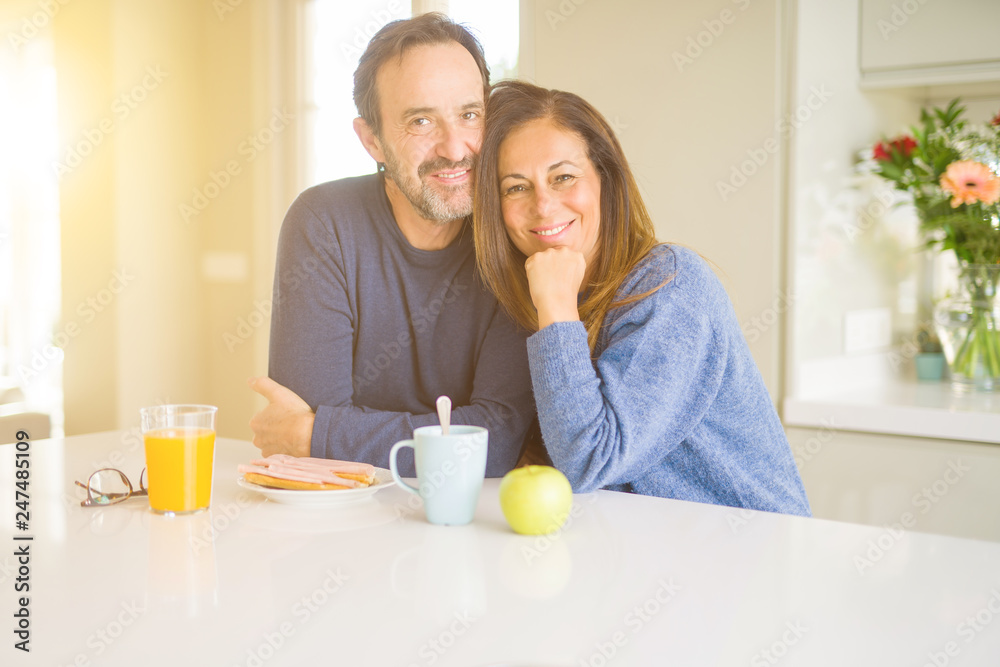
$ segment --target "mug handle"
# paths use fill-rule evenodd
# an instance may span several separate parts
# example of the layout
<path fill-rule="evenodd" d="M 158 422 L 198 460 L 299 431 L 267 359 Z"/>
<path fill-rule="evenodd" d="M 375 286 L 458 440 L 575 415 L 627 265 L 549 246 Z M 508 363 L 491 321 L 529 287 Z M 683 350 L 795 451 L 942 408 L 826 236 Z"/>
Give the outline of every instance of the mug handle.
<path fill-rule="evenodd" d="M 397 456 L 398 450 L 404 447 L 414 448 L 415 441 L 411 439 L 400 441 L 394 444 L 390 452 L 389 463 L 390 461 L 390 471 L 394 480 L 399 487 L 415 495 L 420 496 L 418 489 L 404 482 L 398 474 L 397 463 Z"/>

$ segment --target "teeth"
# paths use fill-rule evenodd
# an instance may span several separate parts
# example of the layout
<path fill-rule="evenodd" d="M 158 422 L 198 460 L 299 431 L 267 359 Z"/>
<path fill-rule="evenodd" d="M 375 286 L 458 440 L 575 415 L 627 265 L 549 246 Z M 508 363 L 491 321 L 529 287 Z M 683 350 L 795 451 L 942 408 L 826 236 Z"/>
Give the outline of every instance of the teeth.
<path fill-rule="evenodd" d="M 565 229 L 571 223 L 567 223 L 559 227 L 544 231 L 540 231 L 534 232 L 537 234 L 543 236 L 549 236 L 557 234 Z"/>
<path fill-rule="evenodd" d="M 438 177 L 447 179 L 451 179 L 463 176 L 467 173 L 467 169 L 466 171 L 458 172 L 459 173 L 449 174 L 441 173 L 437 174 Z"/>

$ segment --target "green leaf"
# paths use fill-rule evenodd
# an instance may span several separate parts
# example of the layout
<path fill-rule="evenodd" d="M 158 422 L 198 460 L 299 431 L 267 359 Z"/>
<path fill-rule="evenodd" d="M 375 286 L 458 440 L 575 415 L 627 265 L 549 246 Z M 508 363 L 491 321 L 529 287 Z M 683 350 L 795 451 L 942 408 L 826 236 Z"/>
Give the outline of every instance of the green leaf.
<path fill-rule="evenodd" d="M 898 181 L 902 179 L 905 171 L 898 165 L 893 162 L 882 162 L 880 172 L 884 177 L 891 180 Z"/>

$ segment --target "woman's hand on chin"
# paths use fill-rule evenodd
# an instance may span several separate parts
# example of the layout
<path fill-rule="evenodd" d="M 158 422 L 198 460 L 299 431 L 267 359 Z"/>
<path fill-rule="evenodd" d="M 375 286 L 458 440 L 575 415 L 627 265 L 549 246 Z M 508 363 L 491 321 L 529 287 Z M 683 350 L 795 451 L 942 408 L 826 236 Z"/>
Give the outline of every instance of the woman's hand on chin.
<path fill-rule="evenodd" d="M 586 271 L 586 261 L 582 253 L 565 247 L 557 247 L 534 253 L 526 259 L 525 266 L 532 301 L 538 313 L 539 330 L 555 322 L 580 321 L 577 303 L 578 294 Z"/>

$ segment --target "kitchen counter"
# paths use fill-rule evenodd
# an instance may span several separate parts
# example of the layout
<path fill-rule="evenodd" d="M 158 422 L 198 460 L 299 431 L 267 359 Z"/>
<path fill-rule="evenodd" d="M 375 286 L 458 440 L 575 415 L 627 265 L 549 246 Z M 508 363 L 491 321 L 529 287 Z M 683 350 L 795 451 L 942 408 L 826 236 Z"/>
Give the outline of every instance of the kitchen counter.
<path fill-rule="evenodd" d="M 956 396 L 947 382 L 924 383 L 902 379 L 893 379 L 869 386 L 833 389 L 827 392 L 815 392 L 809 397 L 786 397 L 783 406 L 783 422 L 790 426 L 824 427 L 845 430 L 993 443 L 1000 443 L 1000 392 L 982 392 Z"/>
<path fill-rule="evenodd" d="M 486 480 L 473 524 L 460 527 L 431 526 L 408 494 L 393 486 L 358 504 L 322 509 L 276 504 L 237 484 L 236 466 L 258 453 L 250 443 L 222 438 L 217 442 L 212 509 L 199 515 L 171 518 L 151 514 L 142 498 L 103 508 L 81 508 L 82 491 L 72 484 L 110 462 L 135 479 L 143 465 L 142 448 L 129 433 L 110 432 L 30 443 L 30 521 L 24 530 L 15 528 L 15 445 L 0 445 L 0 483 L 5 500 L 0 527 L 0 614 L 6 621 L 0 663 L 7 665 L 205 665 L 258 667 L 280 665 L 592 665 L 918 665 L 959 655 L 963 665 L 993 664 L 1000 653 L 1000 544 L 917 533 L 900 526 L 872 527 L 604 491 L 576 496 L 569 524 L 554 536 L 530 537 L 513 534 L 500 514 L 497 480 Z M 14 619 L 21 595 L 29 596 L 31 654 L 15 650 Z M 17 548 L 27 548 L 30 592 L 15 595 Z"/>

